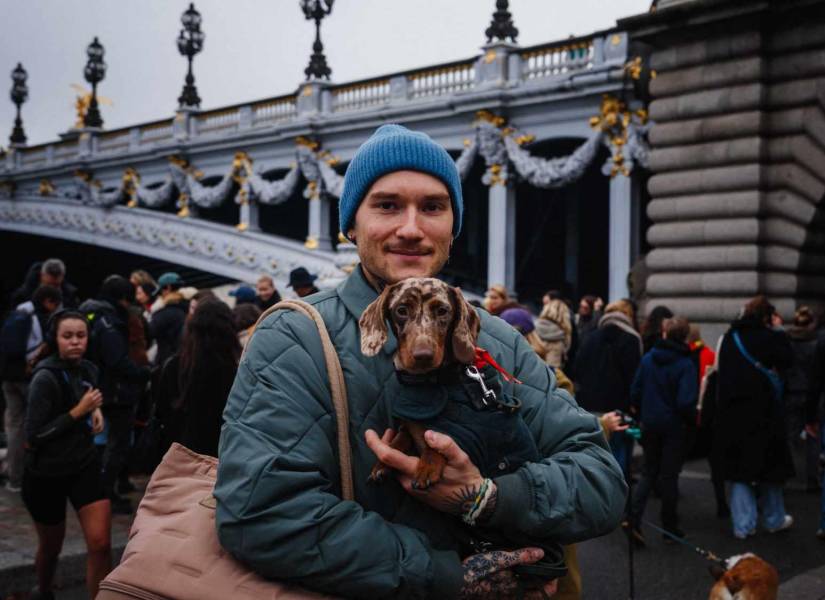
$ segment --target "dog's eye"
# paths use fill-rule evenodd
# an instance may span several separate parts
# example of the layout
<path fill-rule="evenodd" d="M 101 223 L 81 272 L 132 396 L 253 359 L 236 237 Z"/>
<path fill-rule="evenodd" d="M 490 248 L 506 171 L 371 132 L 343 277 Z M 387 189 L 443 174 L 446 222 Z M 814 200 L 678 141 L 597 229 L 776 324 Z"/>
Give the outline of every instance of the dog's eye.
<path fill-rule="evenodd" d="M 450 311 L 449 307 L 442 305 L 440 306 L 435 309 L 436 316 L 441 317 L 445 317 L 449 315 Z"/>
<path fill-rule="evenodd" d="M 395 315 L 401 318 L 407 318 L 409 315 L 409 310 L 407 306 L 402 304 L 395 308 Z"/>

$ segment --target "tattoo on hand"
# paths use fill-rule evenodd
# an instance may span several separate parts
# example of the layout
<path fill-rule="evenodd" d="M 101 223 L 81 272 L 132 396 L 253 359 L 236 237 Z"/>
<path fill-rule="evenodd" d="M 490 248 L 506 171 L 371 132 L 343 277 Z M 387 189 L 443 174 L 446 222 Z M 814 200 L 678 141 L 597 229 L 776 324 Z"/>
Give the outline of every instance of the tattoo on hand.
<path fill-rule="evenodd" d="M 453 492 L 444 502 L 443 511 L 453 515 L 461 516 L 467 513 L 472 507 L 481 489 L 481 485 L 470 485 Z M 484 509 L 478 520 L 483 521 L 489 518 L 495 509 L 497 497 L 497 488 L 493 485 L 493 489 Z"/>
<path fill-rule="evenodd" d="M 513 552 L 496 551 L 472 555 L 463 562 L 464 574 L 464 584 L 461 591 L 461 597 L 478 599 L 489 598 L 501 598 L 517 590 L 518 582 L 509 568 L 519 563 L 517 554 Z"/>

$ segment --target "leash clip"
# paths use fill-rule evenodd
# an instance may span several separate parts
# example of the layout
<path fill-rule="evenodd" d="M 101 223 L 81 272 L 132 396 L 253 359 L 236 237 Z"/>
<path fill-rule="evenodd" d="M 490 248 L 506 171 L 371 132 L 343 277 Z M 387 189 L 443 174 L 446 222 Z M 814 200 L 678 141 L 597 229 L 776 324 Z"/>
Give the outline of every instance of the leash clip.
<path fill-rule="evenodd" d="M 489 389 L 486 385 L 483 377 L 477 368 L 472 365 L 468 365 L 465 370 L 465 374 L 471 379 L 475 381 L 480 385 L 482 392 L 482 397 L 481 399 L 484 406 L 490 406 L 491 403 L 495 403 L 497 399 L 495 392 Z"/>

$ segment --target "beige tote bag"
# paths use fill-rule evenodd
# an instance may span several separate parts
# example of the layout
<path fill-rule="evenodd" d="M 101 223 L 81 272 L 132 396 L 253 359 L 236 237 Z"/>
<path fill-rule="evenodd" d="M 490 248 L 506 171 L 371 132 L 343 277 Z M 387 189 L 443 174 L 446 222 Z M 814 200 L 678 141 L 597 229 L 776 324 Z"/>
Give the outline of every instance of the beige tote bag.
<path fill-rule="evenodd" d="M 218 459 L 198 454 L 176 443 L 169 450 L 152 476 L 137 512 L 121 562 L 101 583 L 97 600 L 315 600 L 332 598 L 285 583 L 265 580 L 237 561 L 220 546 L 216 533 L 214 489 Z M 314 321 L 321 337 L 336 416 L 343 498 L 353 500 L 350 442 L 348 438 L 348 411 L 345 383 L 339 361 L 320 314 L 309 304 L 296 300 L 286 300 L 275 305 L 262 315 L 255 327 L 271 312 L 281 309 L 296 310 Z"/>

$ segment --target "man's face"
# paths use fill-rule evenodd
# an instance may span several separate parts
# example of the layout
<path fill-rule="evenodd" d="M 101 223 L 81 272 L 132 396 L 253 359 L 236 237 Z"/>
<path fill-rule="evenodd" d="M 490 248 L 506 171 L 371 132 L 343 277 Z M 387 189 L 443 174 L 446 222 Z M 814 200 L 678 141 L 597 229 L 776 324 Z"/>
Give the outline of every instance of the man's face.
<path fill-rule="evenodd" d="M 586 300 L 582 299 L 579 306 L 579 314 L 583 316 L 588 316 L 591 314 L 592 310 L 590 306 Z"/>
<path fill-rule="evenodd" d="M 391 284 L 410 277 L 430 277 L 437 274 L 448 259 L 453 227 L 453 212 L 447 187 L 438 178 L 415 171 L 397 171 L 379 178 L 368 191 L 356 213 L 354 226 L 348 233 L 357 245 L 359 256 L 368 279 L 374 285 L 382 281 Z"/>
<path fill-rule="evenodd" d="M 56 276 L 46 273 L 41 272 L 40 277 L 40 285 L 46 285 L 60 289 L 64 278 L 63 276 Z"/>
<path fill-rule="evenodd" d="M 263 280 L 256 283 L 256 291 L 257 295 L 260 299 L 264 301 L 268 301 L 272 296 L 275 290 L 274 285 L 269 280 Z"/>

